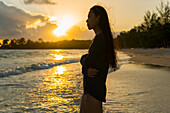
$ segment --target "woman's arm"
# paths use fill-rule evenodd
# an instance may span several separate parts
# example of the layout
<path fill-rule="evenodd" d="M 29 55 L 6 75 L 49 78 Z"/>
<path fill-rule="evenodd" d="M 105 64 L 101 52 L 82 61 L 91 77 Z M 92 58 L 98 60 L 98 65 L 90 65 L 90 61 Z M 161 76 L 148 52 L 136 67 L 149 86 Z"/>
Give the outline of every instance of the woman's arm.
<path fill-rule="evenodd" d="M 95 77 L 95 76 L 99 70 L 97 70 L 93 68 L 88 68 L 87 72 L 87 76 L 91 77 Z"/>
<path fill-rule="evenodd" d="M 85 64 L 85 60 L 88 54 L 85 54 L 81 57 L 80 62 L 83 67 Z"/>

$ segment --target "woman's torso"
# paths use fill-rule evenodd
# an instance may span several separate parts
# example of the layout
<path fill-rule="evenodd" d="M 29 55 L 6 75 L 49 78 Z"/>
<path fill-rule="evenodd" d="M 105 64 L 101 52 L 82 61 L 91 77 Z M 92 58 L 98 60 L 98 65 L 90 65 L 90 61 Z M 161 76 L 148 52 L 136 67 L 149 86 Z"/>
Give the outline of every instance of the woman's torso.
<path fill-rule="evenodd" d="M 103 33 L 96 35 L 93 41 L 93 42 L 90 47 L 88 53 L 89 51 L 89 55 L 91 52 L 98 51 L 100 52 L 96 53 L 96 55 L 93 55 L 93 64 L 90 65 L 90 67 L 94 68 L 100 71 L 98 73 L 96 76 L 102 78 L 104 81 L 105 82 L 107 77 L 109 65 L 107 60 L 106 53 L 106 39 Z M 99 49 L 101 50 L 98 50 Z"/>

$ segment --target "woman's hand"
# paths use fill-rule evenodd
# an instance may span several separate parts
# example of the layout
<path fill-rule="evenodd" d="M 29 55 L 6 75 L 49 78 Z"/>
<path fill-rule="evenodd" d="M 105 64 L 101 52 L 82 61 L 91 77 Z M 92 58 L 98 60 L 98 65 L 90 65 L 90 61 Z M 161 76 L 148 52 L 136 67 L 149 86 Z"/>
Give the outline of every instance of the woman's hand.
<path fill-rule="evenodd" d="M 88 68 L 87 72 L 87 76 L 91 77 L 95 77 L 95 76 L 97 73 L 99 71 L 93 68 Z"/>

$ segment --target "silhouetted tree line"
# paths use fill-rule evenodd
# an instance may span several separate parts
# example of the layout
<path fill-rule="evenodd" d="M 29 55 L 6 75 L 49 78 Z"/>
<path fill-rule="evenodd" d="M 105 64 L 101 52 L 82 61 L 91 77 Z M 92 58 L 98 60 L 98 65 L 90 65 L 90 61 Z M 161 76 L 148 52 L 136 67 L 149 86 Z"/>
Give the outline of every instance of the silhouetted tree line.
<path fill-rule="evenodd" d="M 24 37 L 23 37 L 19 39 L 12 39 L 10 43 L 8 39 L 4 39 L 3 42 L 2 47 L 1 45 L 0 49 L 88 49 L 92 41 L 90 40 L 73 40 L 75 39 L 70 40 L 66 40 L 54 42 L 44 42 L 42 38 L 39 38 L 38 41 L 33 41 L 29 39 L 26 41 Z"/>
<path fill-rule="evenodd" d="M 168 4 L 164 4 L 161 0 L 159 7 L 156 7 L 158 13 L 147 11 L 144 16 L 143 19 L 144 19 L 142 23 L 140 25 L 136 26 L 129 31 L 125 32 L 127 31 L 120 32 L 120 34 L 114 41 L 119 43 L 119 47 L 117 45 L 117 48 L 160 48 L 160 47 L 169 48 L 170 46 L 170 9 L 169 2 L 166 3 Z"/>

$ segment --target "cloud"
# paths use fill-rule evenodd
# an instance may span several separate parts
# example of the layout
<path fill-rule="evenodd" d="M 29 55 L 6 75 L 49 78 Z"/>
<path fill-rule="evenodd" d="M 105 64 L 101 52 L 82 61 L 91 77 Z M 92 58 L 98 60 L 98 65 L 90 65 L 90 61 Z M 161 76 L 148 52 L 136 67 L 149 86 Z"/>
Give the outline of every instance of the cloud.
<path fill-rule="evenodd" d="M 14 6 L 10 6 L 8 5 L 4 2 L 0 1 L 0 39 L 6 39 L 6 38 L 10 40 L 13 39 L 18 39 L 22 37 L 23 37 L 27 40 L 28 39 L 30 39 L 35 41 L 42 37 L 44 41 L 50 41 L 69 40 L 75 39 L 78 40 L 85 40 L 92 39 L 94 38 L 94 34 L 93 31 L 85 30 L 80 27 L 75 25 L 70 28 L 66 33 L 68 35 L 58 37 L 53 34 L 53 29 L 54 31 L 57 27 L 56 23 L 53 23 L 49 21 L 49 17 L 39 14 L 33 14 L 26 11 L 22 9 L 19 9 Z"/>
<path fill-rule="evenodd" d="M 29 4 L 42 4 L 55 5 L 58 3 L 54 2 L 50 1 L 52 0 L 24 0 L 24 3 L 28 5 Z"/>
<path fill-rule="evenodd" d="M 57 25 L 55 24 L 49 23 L 49 17 L 43 15 L 37 14 L 32 14 L 21 9 L 15 8 L 17 7 L 7 5 L 5 2 L 0 1 L 0 39 L 4 39 L 6 38 L 11 39 L 23 37 L 28 38 L 26 39 L 31 38 L 35 40 L 38 38 L 38 35 L 44 36 L 40 34 L 42 34 L 49 31 L 49 30 L 57 28 Z M 41 33 L 42 32 L 44 33 Z"/>

